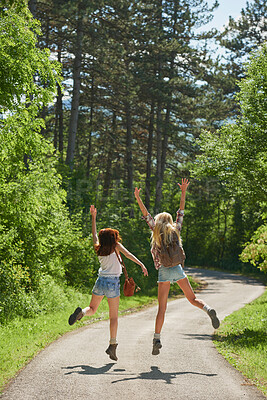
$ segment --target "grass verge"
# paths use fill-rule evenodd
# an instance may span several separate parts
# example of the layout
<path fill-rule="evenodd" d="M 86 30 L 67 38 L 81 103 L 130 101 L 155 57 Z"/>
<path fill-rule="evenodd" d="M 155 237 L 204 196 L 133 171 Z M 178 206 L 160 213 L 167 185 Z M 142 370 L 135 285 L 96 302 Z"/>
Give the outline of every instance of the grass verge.
<path fill-rule="evenodd" d="M 263 394 L 267 395 L 267 290 L 263 295 L 249 304 L 225 318 L 214 337 L 214 343 L 217 349 L 227 360 L 231 364 L 245 376 L 248 384 L 255 384 L 261 390 Z"/>
<path fill-rule="evenodd" d="M 79 305 L 83 307 L 89 304 L 91 296 L 79 293 L 71 289 L 65 293 L 65 298 L 58 311 L 41 313 L 37 314 L 34 318 L 17 318 L 6 324 L 0 326 L 0 394 L 12 378 L 39 352 L 49 344 L 64 334 L 87 324 L 93 323 L 100 320 L 108 319 L 108 304 L 106 299 L 104 298 L 99 307 L 97 312 L 92 318 L 86 317 L 76 324 L 72 326 L 68 326 L 68 317 L 73 312 L 75 307 Z M 131 297 L 127 298 L 121 295 L 119 311 L 120 315 L 137 311 L 142 308 L 156 303 L 156 295 L 157 287 L 153 296 L 144 296 L 139 293 Z M 181 296 L 181 291 L 177 284 L 171 286 L 170 297 L 175 298 Z M 189 279 L 192 286 L 196 291 L 202 283 L 194 281 L 190 276 Z M 49 301 L 44 299 L 45 303 L 49 304 Z M 49 297 L 54 295 L 48 292 Z M 61 299 L 64 295 L 60 292 Z"/>
<path fill-rule="evenodd" d="M 84 307 L 89 304 L 91 296 L 86 294 L 82 294 L 72 289 L 67 289 L 64 294 L 60 288 L 59 296 L 55 296 L 55 288 L 53 287 L 54 292 L 48 291 L 46 295 L 50 298 L 42 299 L 44 303 L 59 310 L 58 311 L 37 313 L 34 318 L 15 318 L 10 322 L 0 326 L 0 394 L 12 378 L 39 352 L 49 344 L 64 334 L 85 325 L 101 320 L 108 319 L 108 304 L 106 299 L 104 298 L 99 307 L 97 312 L 92 318 L 86 317 L 76 324 L 72 326 L 68 326 L 68 318 L 76 306 L 80 305 Z M 155 287 L 154 295 L 149 296 L 145 296 L 139 293 L 131 297 L 127 298 L 121 295 L 119 311 L 120 315 L 137 311 L 142 308 L 156 303 L 156 296 L 157 288 Z M 171 285 L 170 298 L 176 298 L 180 296 L 182 292 L 177 284 Z M 195 291 L 203 287 L 203 283 L 196 281 L 189 277 L 190 282 Z M 53 307 L 56 301 L 58 307 Z"/>
<path fill-rule="evenodd" d="M 87 324 L 101 320 L 108 319 L 108 304 L 105 297 L 99 307 L 97 312 L 92 318 L 86 317 L 81 321 L 69 327 L 68 320 L 69 315 L 73 312 L 77 304 L 83 307 L 89 304 L 91 296 L 72 291 L 72 295 L 68 305 L 65 305 L 64 309 L 51 313 L 38 314 L 33 318 L 16 318 L 9 323 L 4 325 L 0 325 L 0 394 L 12 378 L 41 350 L 65 333 L 76 329 Z M 133 312 L 146 306 L 151 305 L 156 303 L 156 298 L 140 295 L 136 295 L 128 298 L 121 297 L 120 302 L 119 313 L 123 315 L 126 311 Z"/>

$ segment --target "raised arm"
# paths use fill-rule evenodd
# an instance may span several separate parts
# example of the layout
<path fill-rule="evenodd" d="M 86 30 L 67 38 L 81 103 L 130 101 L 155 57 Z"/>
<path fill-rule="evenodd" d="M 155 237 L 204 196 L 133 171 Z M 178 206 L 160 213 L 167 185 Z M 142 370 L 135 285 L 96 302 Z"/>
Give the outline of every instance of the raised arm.
<path fill-rule="evenodd" d="M 145 218 L 148 214 L 148 212 L 140 197 L 140 190 L 142 189 L 135 188 L 135 192 L 134 192 L 136 200 L 137 200 L 138 204 L 143 215 Z"/>
<path fill-rule="evenodd" d="M 90 210 L 90 211 L 92 218 L 92 228 L 93 242 L 94 244 L 98 244 L 98 237 L 96 227 L 96 220 L 97 210 L 94 205 L 91 205 Z"/>
<path fill-rule="evenodd" d="M 130 252 L 120 243 L 119 242 L 116 246 L 116 249 L 122 253 L 129 259 L 137 264 L 141 266 L 144 276 L 148 276 L 148 273 L 146 268 L 144 264 L 136 257 Z"/>
<path fill-rule="evenodd" d="M 182 178 L 182 182 L 180 185 L 178 182 L 178 185 L 180 188 L 182 192 L 181 194 L 180 205 L 180 210 L 184 210 L 185 206 L 185 203 L 186 191 L 190 183 L 188 180 L 189 179 L 184 178 L 183 180 Z"/>

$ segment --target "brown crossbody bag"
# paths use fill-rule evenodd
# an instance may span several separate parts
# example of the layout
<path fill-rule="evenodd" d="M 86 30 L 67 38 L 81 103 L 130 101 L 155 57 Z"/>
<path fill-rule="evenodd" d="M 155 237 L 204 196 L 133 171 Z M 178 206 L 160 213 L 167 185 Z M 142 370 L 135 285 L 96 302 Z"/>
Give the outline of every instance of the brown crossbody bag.
<path fill-rule="evenodd" d="M 140 290 L 141 290 L 140 287 L 137 286 L 133 278 L 128 276 L 127 270 L 123 260 L 121 256 L 119 256 L 119 255 L 116 250 L 115 250 L 118 260 L 122 266 L 125 277 L 125 281 L 123 286 L 123 290 L 124 296 L 129 297 L 131 296 L 136 292 Z"/>

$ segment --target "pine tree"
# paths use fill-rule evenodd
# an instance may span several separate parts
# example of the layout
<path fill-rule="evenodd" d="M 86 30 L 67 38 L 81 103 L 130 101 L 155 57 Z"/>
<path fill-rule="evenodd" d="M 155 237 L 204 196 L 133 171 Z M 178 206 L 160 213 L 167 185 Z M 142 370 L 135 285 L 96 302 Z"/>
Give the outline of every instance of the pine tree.
<path fill-rule="evenodd" d="M 267 38 L 267 23 L 266 19 L 267 9 L 267 5 L 265 0 L 254 0 L 247 3 L 245 8 L 241 10 L 241 16 L 236 21 L 231 17 L 229 18 L 229 22 L 225 30 L 220 37 L 220 44 L 230 51 L 228 55 L 231 61 L 237 67 L 237 77 L 242 77 L 242 65 L 250 52 L 257 49 L 265 43 Z"/>

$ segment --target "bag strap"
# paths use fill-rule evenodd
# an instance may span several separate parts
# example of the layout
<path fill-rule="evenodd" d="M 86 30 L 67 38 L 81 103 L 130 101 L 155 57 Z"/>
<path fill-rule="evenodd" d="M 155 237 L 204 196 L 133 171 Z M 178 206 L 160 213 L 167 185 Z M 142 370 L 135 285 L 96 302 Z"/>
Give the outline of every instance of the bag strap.
<path fill-rule="evenodd" d="M 126 267 L 122 258 L 117 252 L 115 248 L 116 257 L 117 255 L 118 260 L 122 266 L 123 267 L 123 271 L 125 276 L 126 281 L 127 280 L 129 279 Z"/>

